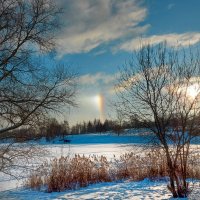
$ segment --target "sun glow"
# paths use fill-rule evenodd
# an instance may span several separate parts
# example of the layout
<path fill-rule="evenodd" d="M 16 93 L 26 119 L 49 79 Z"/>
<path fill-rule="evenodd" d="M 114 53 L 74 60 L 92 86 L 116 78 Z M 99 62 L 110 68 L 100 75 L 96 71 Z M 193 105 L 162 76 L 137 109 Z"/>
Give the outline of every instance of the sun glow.
<path fill-rule="evenodd" d="M 94 98 L 93 98 L 95 103 L 97 106 L 98 110 L 100 114 L 100 120 L 103 121 L 104 121 L 104 96 L 101 94 L 97 94 L 99 95 L 94 96 Z"/>
<path fill-rule="evenodd" d="M 200 91 L 200 85 L 198 84 L 194 84 L 190 86 L 187 88 L 187 93 L 190 98 L 194 99 L 199 95 Z"/>
<path fill-rule="evenodd" d="M 98 105 L 102 104 L 101 103 L 101 96 L 100 95 L 96 95 L 94 98 L 95 103 Z"/>

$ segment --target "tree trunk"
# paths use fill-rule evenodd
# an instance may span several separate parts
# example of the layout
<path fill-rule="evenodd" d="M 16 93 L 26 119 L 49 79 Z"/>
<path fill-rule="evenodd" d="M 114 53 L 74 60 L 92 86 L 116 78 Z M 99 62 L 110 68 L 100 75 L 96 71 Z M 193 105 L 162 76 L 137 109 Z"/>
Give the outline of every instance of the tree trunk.
<path fill-rule="evenodd" d="M 170 175 L 170 187 L 167 188 L 171 191 L 171 192 L 173 196 L 173 198 L 178 198 L 178 194 L 177 194 L 174 182 L 173 172 L 172 174 L 171 171 L 169 177 Z"/>
<path fill-rule="evenodd" d="M 168 148 L 165 148 L 167 160 L 168 167 L 170 180 L 170 186 L 168 188 L 171 192 L 173 196 L 173 198 L 178 198 L 178 194 L 176 190 L 175 183 L 176 178 L 175 177 L 175 168 L 173 166 L 169 153 Z"/>

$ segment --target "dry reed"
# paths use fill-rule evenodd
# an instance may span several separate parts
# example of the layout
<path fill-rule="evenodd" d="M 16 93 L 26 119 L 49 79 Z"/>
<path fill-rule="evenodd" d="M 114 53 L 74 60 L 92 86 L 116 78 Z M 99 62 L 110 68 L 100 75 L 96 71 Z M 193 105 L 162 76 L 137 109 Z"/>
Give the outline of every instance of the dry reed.
<path fill-rule="evenodd" d="M 105 156 L 95 156 L 95 155 L 87 157 L 78 155 L 72 158 L 68 156 L 68 157 L 55 158 L 49 162 L 46 162 L 42 165 L 34 172 L 30 176 L 26 183 L 29 188 L 40 190 L 43 186 L 48 192 L 61 191 L 68 189 L 76 189 L 80 187 L 85 187 L 91 184 L 101 182 L 108 182 L 125 179 L 129 179 L 137 181 L 141 180 L 145 178 L 155 179 L 167 176 L 168 175 L 166 159 L 161 150 L 155 150 L 150 151 L 150 153 L 146 153 L 142 156 L 136 155 L 133 153 L 127 153 L 122 155 L 118 158 L 114 157 L 109 162 Z M 200 170 L 199 165 L 196 165 L 197 158 L 200 155 L 196 155 L 191 158 L 190 166 L 189 164 L 188 169 L 188 177 L 196 178 L 200 178 Z"/>

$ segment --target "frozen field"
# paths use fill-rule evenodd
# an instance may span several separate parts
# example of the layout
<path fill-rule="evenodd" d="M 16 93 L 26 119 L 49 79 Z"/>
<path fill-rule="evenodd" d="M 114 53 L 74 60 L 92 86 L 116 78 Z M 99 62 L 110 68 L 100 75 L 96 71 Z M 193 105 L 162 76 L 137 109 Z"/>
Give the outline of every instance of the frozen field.
<path fill-rule="evenodd" d="M 138 182 L 134 182 L 126 181 L 111 183 L 104 183 L 92 185 L 91 186 L 74 191 L 69 191 L 58 193 L 50 193 L 34 191 L 28 190 L 22 187 L 23 180 L 16 180 L 8 176 L 0 174 L 0 199 L 6 199 L 11 200 L 17 199 L 21 200 L 54 199 L 78 199 L 76 200 L 86 199 L 90 200 L 95 199 L 137 199 L 169 199 L 170 194 L 166 188 L 167 182 L 166 180 L 154 181 L 150 181 L 146 179 L 142 181 Z M 42 149 L 48 150 L 48 154 L 42 156 L 40 161 L 44 161 L 46 159 L 51 159 L 55 157 L 65 156 L 69 155 L 72 156 L 76 154 L 83 154 L 87 156 L 95 154 L 96 155 L 104 155 L 111 159 L 113 155 L 118 156 L 126 152 L 134 151 L 139 153 L 143 148 L 144 144 L 148 143 L 152 139 L 143 136 L 139 136 L 137 133 L 133 135 L 123 135 L 119 136 L 111 134 L 102 134 L 78 135 L 70 136 L 71 144 L 64 144 L 58 139 L 53 140 L 49 143 L 44 139 L 37 141 L 36 145 L 39 145 Z M 199 186 L 198 182 L 196 186 L 198 189 L 191 199 L 200 199 Z M 198 145 L 193 144 L 193 148 L 196 149 Z"/>

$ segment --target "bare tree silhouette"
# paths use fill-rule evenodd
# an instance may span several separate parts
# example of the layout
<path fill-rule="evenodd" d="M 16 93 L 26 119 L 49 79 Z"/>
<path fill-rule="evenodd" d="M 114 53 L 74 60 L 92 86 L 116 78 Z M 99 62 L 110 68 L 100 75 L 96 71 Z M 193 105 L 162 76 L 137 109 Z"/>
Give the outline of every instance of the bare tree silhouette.
<path fill-rule="evenodd" d="M 28 1 L 24 0 L 0 0 L 0 126 L 0 139 L 5 139 L 17 137 L 15 130 L 21 127 L 34 127 L 37 123 L 42 122 L 49 113 L 54 112 L 58 112 L 62 106 L 75 106 L 75 74 L 71 73 L 66 67 L 62 66 L 50 67 L 52 66 L 43 66 L 38 59 L 44 53 L 51 51 L 55 46 L 55 34 L 60 25 L 59 18 L 61 11 L 56 4 L 56 2 L 51 0 L 32 0 Z M 0 170 L 8 174 L 8 169 L 13 163 L 15 158 L 20 155 L 22 157 L 32 157 L 35 151 L 27 150 L 24 152 L 14 149 L 12 142 L 0 146 Z"/>
<path fill-rule="evenodd" d="M 144 123 L 146 127 L 150 129 L 159 142 L 158 146 L 163 149 L 164 155 L 167 160 L 170 182 L 168 186 L 174 197 L 184 197 L 188 195 L 187 171 L 189 164 L 189 160 L 190 146 L 192 139 L 198 135 L 200 124 L 198 119 L 200 112 L 199 102 L 200 94 L 200 81 L 199 77 L 200 73 L 200 58 L 197 51 L 192 51 L 190 47 L 188 50 L 180 49 L 176 50 L 167 48 L 166 44 L 161 44 L 157 46 L 144 46 L 137 52 L 135 57 L 122 69 L 119 83 L 116 88 L 119 101 L 117 107 L 125 117 L 137 116 L 138 119 Z"/>

